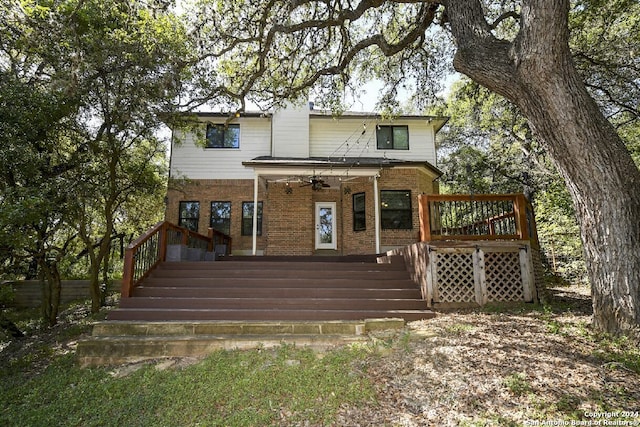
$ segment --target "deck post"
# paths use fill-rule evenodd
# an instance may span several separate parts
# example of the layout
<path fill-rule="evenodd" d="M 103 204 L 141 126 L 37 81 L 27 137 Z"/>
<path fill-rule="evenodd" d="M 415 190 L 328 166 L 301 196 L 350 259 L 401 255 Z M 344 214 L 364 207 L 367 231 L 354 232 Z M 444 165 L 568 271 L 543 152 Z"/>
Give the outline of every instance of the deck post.
<path fill-rule="evenodd" d="M 209 227 L 208 229 L 207 236 L 209 239 L 207 246 L 207 252 L 212 252 L 214 248 L 214 242 L 213 244 L 214 237 L 213 239 L 214 232 L 213 228 Z"/>
<path fill-rule="evenodd" d="M 430 216 L 428 196 L 425 194 L 421 194 L 418 201 L 419 211 L 420 230 L 420 234 L 421 242 L 430 242 L 431 240 Z"/>
<path fill-rule="evenodd" d="M 133 250 L 128 248 L 125 252 L 124 266 L 121 289 L 121 298 L 126 298 L 130 297 L 133 284 Z"/>
<path fill-rule="evenodd" d="M 432 252 L 428 246 L 425 249 L 426 254 L 425 261 L 427 265 L 425 277 L 426 285 L 425 295 L 423 295 L 427 302 L 427 307 L 431 308 L 433 304 L 434 296 L 434 288 L 436 287 L 434 281 L 436 260 L 435 257 L 438 254 L 434 251 Z"/>
<path fill-rule="evenodd" d="M 534 288 L 535 280 L 532 265 L 531 246 L 527 245 L 519 250 L 519 260 L 520 264 L 524 299 L 527 302 L 534 301 L 534 294 L 535 296 Z"/>
<path fill-rule="evenodd" d="M 168 223 L 164 222 L 160 230 L 159 241 L 159 260 L 162 262 L 166 261 L 166 257 L 168 240 L 168 229 L 167 224 Z"/>
<path fill-rule="evenodd" d="M 189 229 L 185 229 L 182 233 L 181 238 L 181 243 L 184 247 L 188 247 L 189 237 L 190 230 Z"/>
<path fill-rule="evenodd" d="M 475 291 L 476 301 L 478 305 L 482 306 L 486 304 L 488 300 L 487 286 L 486 277 L 485 266 L 484 251 L 477 247 L 473 254 L 474 279 L 475 283 Z"/>
<path fill-rule="evenodd" d="M 524 194 L 516 194 L 514 201 L 514 213 L 517 219 L 518 233 L 520 240 L 529 240 L 529 236 L 527 222 L 526 207 L 527 203 Z"/>

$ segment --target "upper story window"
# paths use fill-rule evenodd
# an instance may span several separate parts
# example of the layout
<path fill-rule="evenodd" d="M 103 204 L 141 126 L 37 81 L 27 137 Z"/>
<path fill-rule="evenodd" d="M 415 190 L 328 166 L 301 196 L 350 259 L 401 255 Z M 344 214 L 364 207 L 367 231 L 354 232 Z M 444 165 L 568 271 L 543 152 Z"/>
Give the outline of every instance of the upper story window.
<path fill-rule="evenodd" d="M 223 233 L 230 236 L 231 202 L 221 201 L 211 201 L 211 209 L 210 226 L 214 229 Z"/>
<path fill-rule="evenodd" d="M 409 150 L 409 139 L 408 126 L 385 126 L 379 125 L 376 131 L 377 145 L 377 149 L 382 150 Z"/>
<path fill-rule="evenodd" d="M 179 203 L 179 220 L 178 225 L 189 229 L 193 231 L 198 231 L 199 214 L 200 206 L 199 202 L 195 201 L 185 201 Z"/>
<path fill-rule="evenodd" d="M 207 124 L 206 135 L 206 148 L 239 148 L 240 142 L 240 128 L 239 124 Z"/>
<path fill-rule="evenodd" d="M 411 194 L 410 190 L 403 190 L 399 191 L 393 190 L 380 191 L 381 215 L 381 227 L 384 229 L 412 229 L 412 217 Z"/>

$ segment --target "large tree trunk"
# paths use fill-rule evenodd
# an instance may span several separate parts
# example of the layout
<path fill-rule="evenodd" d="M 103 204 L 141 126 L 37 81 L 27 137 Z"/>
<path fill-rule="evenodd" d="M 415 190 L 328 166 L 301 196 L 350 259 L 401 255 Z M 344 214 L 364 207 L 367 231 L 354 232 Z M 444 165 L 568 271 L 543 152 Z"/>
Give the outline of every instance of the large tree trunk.
<path fill-rule="evenodd" d="M 497 40 L 491 34 L 478 1 L 450 0 L 447 5 L 458 48 L 454 63 L 457 69 L 471 78 L 514 102 L 528 119 L 537 136 L 542 140 L 567 184 L 577 212 L 592 291 L 595 328 L 613 333 L 638 331 L 640 323 L 640 173 L 621 140 L 588 93 L 573 63 L 568 44 L 568 0 L 550 2 L 543 0 L 523 1 L 520 35 L 511 43 Z"/>

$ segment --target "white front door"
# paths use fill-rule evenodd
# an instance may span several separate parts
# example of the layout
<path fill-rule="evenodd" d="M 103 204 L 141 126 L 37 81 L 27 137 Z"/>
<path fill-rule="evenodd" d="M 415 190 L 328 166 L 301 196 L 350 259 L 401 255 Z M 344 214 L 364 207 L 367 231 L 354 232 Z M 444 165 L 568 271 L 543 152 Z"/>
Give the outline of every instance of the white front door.
<path fill-rule="evenodd" d="M 336 202 L 317 202 L 315 205 L 316 230 L 315 249 L 337 249 L 336 236 Z"/>

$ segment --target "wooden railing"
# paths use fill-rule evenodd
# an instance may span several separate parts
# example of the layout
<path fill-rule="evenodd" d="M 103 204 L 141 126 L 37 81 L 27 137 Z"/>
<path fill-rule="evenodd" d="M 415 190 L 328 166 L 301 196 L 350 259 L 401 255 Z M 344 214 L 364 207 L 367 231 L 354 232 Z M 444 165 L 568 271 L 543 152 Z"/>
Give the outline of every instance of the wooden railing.
<path fill-rule="evenodd" d="M 217 252 L 220 247 L 223 246 L 226 254 L 230 254 L 232 250 L 232 238 L 229 236 L 219 231 L 209 227 L 208 232 L 208 237 L 211 242 L 211 248 L 207 250 Z"/>
<path fill-rule="evenodd" d="M 523 194 L 503 194 L 501 195 L 423 195 L 419 196 L 420 222 L 420 239 L 425 242 L 443 240 L 537 240 L 536 230 L 532 206 Z"/>
<path fill-rule="evenodd" d="M 125 254 L 122 284 L 122 298 L 130 297 L 133 289 L 160 263 L 167 260 L 167 245 L 183 245 L 188 248 L 199 248 L 204 251 L 211 252 L 216 249 L 216 245 L 224 245 L 224 254 L 229 254 L 231 250 L 231 237 L 209 228 L 209 235 L 205 236 L 166 221 L 161 221 L 155 225 L 127 247 Z"/>

